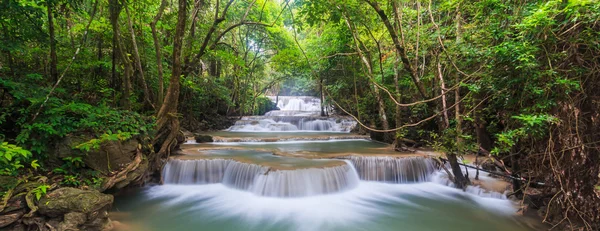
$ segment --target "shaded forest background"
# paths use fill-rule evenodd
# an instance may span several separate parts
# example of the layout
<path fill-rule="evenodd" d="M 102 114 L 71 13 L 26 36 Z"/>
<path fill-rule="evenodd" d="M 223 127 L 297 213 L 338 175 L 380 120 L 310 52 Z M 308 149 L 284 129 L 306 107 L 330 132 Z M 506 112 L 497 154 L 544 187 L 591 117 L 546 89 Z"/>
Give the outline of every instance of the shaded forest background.
<path fill-rule="evenodd" d="M 600 226 L 600 97 L 597 90 L 600 86 L 600 2 L 590 0 L 548 1 L 483 0 L 479 1 L 361 0 L 268 1 L 262 0 L 127 1 L 123 0 L 2 0 L 0 6 L 0 176 L 17 176 L 20 182 L 37 176 L 50 176 L 50 180 L 32 190 L 65 186 L 97 188 L 102 191 L 113 189 L 122 175 L 130 173 L 146 160 L 149 167 L 132 182 L 143 183 L 151 178 L 181 139 L 180 127 L 193 132 L 226 128 L 234 116 L 262 114 L 274 107 L 266 95 L 314 95 L 335 107 L 335 113 L 353 116 L 361 125 L 359 129 L 404 151 L 420 145 L 431 146 L 448 155 L 457 186 L 463 187 L 471 182 L 460 171 L 458 156 L 468 153 L 478 153 L 508 174 L 520 179 L 514 182 L 515 196 L 542 212 L 544 221 L 552 225 L 597 230 Z M 114 166 L 107 171 L 96 169 L 88 154 L 113 142 L 124 142 L 136 140 L 143 155 L 136 165 Z M 4 198 L 10 189 L 21 182 L 3 184 Z"/>

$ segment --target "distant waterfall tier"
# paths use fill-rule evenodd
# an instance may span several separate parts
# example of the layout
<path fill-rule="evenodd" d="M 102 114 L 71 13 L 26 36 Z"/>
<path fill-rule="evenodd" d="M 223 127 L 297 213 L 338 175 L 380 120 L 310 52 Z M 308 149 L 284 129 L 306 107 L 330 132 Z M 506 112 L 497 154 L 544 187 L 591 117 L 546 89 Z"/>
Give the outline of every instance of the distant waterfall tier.
<path fill-rule="evenodd" d="M 313 111 L 321 111 L 321 101 L 319 98 L 308 96 L 270 96 L 269 98 L 276 103 L 278 108 L 282 111 L 306 111 L 304 112 Z"/>
<path fill-rule="evenodd" d="M 288 131 L 317 131 L 340 132 L 350 132 L 356 125 L 356 121 L 343 117 L 324 117 L 302 116 L 247 116 L 239 120 L 231 127 L 227 130 L 230 131 L 259 132 Z"/>
<path fill-rule="evenodd" d="M 361 180 L 396 183 L 426 182 L 431 180 L 431 175 L 438 170 L 437 163 L 433 159 L 425 157 L 406 157 L 402 158 L 386 157 L 349 156 L 344 159 L 348 159 L 355 167 Z"/>
<path fill-rule="evenodd" d="M 352 165 L 347 164 L 338 166 L 318 168 L 311 168 L 291 170 L 273 170 L 268 167 L 225 159 L 208 159 L 186 160 L 170 159 L 163 169 L 163 182 L 166 184 L 204 184 L 221 183 L 229 187 L 241 190 L 249 191 L 261 196 L 280 197 L 299 197 L 326 194 L 338 192 L 354 188 L 358 185 L 359 178 Z"/>

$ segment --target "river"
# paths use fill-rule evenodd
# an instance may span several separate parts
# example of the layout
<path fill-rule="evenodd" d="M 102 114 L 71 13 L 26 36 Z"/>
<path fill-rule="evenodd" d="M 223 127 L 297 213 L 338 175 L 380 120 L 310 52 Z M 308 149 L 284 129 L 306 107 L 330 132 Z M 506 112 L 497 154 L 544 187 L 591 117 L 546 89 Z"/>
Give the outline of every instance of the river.
<path fill-rule="evenodd" d="M 515 215 L 517 204 L 507 198 L 503 192 L 495 192 L 472 186 L 465 192 L 452 187 L 445 174 L 434 160 L 431 152 L 419 152 L 411 154 L 401 154 L 391 151 L 388 145 L 372 141 L 367 137 L 348 133 L 357 124 L 347 117 L 335 116 L 324 118 L 318 116 L 320 108 L 318 98 L 306 97 L 280 97 L 275 99 L 282 110 L 272 111 L 263 116 L 244 117 L 233 126 L 225 131 L 209 133 L 216 142 L 199 144 L 190 141 L 182 146 L 182 155 L 171 157 L 162 172 L 164 184 L 144 187 L 117 197 L 113 211 L 131 215 L 121 219 L 130 230 L 249 230 L 264 231 L 347 230 L 408 230 L 412 231 L 439 230 L 518 230 L 534 230 L 524 218 Z M 482 181 L 493 182 L 499 180 L 481 174 Z"/>

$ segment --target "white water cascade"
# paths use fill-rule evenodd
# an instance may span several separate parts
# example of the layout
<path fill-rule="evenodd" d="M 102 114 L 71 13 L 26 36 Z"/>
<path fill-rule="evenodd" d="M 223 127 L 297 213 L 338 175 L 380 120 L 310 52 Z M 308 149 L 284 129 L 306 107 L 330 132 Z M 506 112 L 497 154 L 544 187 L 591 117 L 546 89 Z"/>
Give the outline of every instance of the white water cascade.
<path fill-rule="evenodd" d="M 259 165 L 239 162 L 234 160 L 224 159 L 210 159 L 188 160 L 171 159 L 165 166 L 163 170 L 163 182 L 166 184 L 181 184 L 185 185 L 221 183 L 231 188 L 252 192 L 256 195 L 274 197 L 300 197 L 334 193 L 354 188 L 358 185 L 359 178 L 356 172 L 352 166 L 347 164 L 337 166 L 318 168 L 309 168 L 290 170 L 272 170 L 268 167 Z"/>
<path fill-rule="evenodd" d="M 356 169 L 361 180 L 396 183 L 427 182 L 431 180 L 432 174 L 438 170 L 437 163 L 430 158 L 422 157 L 406 157 L 402 158 L 386 157 L 375 157 L 351 156 L 346 158 L 352 162 Z"/>
<path fill-rule="evenodd" d="M 247 116 L 243 117 L 227 130 L 237 132 L 296 132 L 300 131 L 337 132 L 350 132 L 356 126 L 356 122 L 348 117 L 335 116 L 331 117 L 324 117 L 320 116 L 321 108 L 321 102 L 319 98 L 307 96 L 281 96 L 277 97 L 268 97 L 275 102 L 280 110 L 275 110 L 267 112 L 264 116 Z"/>
<path fill-rule="evenodd" d="M 338 166 L 315 168 L 305 168 L 289 170 L 272 170 L 268 167 L 255 164 L 244 163 L 228 159 L 208 159 L 188 160 L 170 159 L 163 170 L 163 183 L 168 184 L 186 184 L 184 185 L 221 183 L 229 187 L 252 192 L 257 195 L 275 197 L 299 197 L 334 193 L 354 188 L 360 180 L 371 181 L 377 181 L 400 184 L 405 183 L 430 181 L 430 177 L 437 169 L 436 163 L 429 158 L 421 157 L 394 158 L 390 157 L 358 157 L 352 156 L 347 158 L 346 164 Z"/>

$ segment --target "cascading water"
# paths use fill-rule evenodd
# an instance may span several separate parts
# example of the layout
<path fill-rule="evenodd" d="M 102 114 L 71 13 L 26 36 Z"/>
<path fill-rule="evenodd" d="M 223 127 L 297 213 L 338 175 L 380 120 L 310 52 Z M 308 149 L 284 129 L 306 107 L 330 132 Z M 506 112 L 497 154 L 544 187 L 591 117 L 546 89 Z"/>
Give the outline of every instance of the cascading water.
<path fill-rule="evenodd" d="M 327 194 L 344 191 L 356 187 L 359 181 L 359 177 L 351 164 L 346 164 L 337 166 L 318 168 L 309 168 L 289 170 L 272 170 L 268 167 L 255 164 L 245 163 L 227 159 L 208 159 L 188 160 L 170 159 L 163 170 L 163 182 L 166 184 L 182 184 L 186 185 L 195 184 L 208 184 L 221 183 L 231 188 L 252 192 L 259 196 L 280 197 L 300 197 Z"/>
<path fill-rule="evenodd" d="M 280 110 L 275 110 L 267 112 L 264 116 L 246 116 L 239 120 L 231 127 L 226 130 L 237 132 L 295 132 L 299 131 L 338 132 L 350 132 L 356 126 L 356 122 L 350 118 L 337 116 L 333 117 L 323 117 L 319 116 L 321 112 L 321 100 L 315 97 L 303 96 L 281 96 L 279 97 L 270 97 L 273 102 L 277 102 L 277 105 Z"/>
<path fill-rule="evenodd" d="M 166 184 L 202 184 L 221 183 L 223 179 L 226 170 L 231 161 L 232 160 L 218 159 L 183 160 L 175 159 L 170 159 L 163 169 L 163 182 Z"/>
<path fill-rule="evenodd" d="M 355 167 L 361 180 L 397 183 L 422 182 L 430 181 L 431 175 L 438 170 L 436 162 L 430 158 L 424 157 L 407 157 L 403 158 L 385 157 L 350 156 L 345 158 L 351 161 Z"/>
<path fill-rule="evenodd" d="M 351 165 L 341 165 L 341 166 L 322 168 L 313 168 L 293 170 L 282 170 L 270 172 L 259 176 L 256 181 L 252 190 L 255 194 L 276 197 L 298 197 L 314 195 L 328 194 L 342 191 L 356 187 L 358 185 L 359 179 Z"/>
<path fill-rule="evenodd" d="M 280 97 L 278 104 L 282 110 L 272 111 L 266 116 L 245 116 L 233 126 L 229 131 L 251 131 L 233 133 L 222 130 L 214 136 L 215 143 L 189 144 L 182 146 L 182 156 L 170 157 L 162 173 L 164 185 L 148 187 L 134 199 L 128 198 L 116 203 L 118 211 L 135 211 L 134 219 L 138 219 L 149 226 L 137 230 L 192 230 L 198 227 L 208 231 L 224 230 L 279 231 L 345 230 L 349 231 L 370 230 L 397 230 L 399 226 L 406 230 L 493 230 L 497 231 L 508 230 L 529 231 L 518 224 L 510 217 L 516 210 L 513 203 L 504 194 L 493 192 L 502 190 L 502 185 L 483 185 L 484 181 L 498 182 L 480 174 L 479 186 L 468 186 L 466 193 L 453 187 L 445 172 L 441 171 L 434 159 L 421 154 L 405 156 L 386 149 L 387 145 L 370 141 L 352 134 L 331 133 L 323 134 L 319 131 L 349 131 L 356 123 L 344 117 L 319 117 L 317 109 L 320 104 L 319 99 L 302 97 Z M 314 131 L 299 136 L 296 131 Z M 127 203 L 138 203 L 129 208 L 122 206 Z"/>

